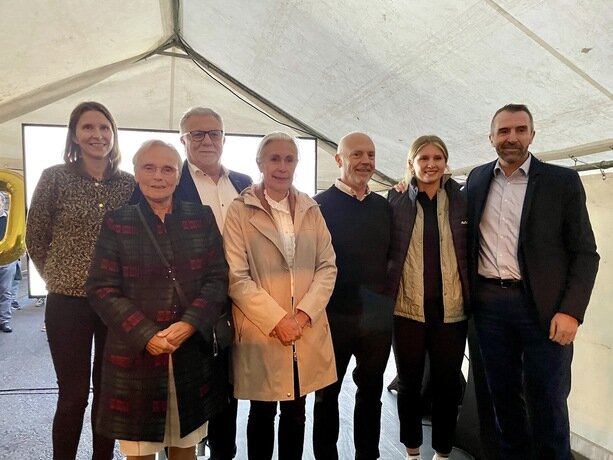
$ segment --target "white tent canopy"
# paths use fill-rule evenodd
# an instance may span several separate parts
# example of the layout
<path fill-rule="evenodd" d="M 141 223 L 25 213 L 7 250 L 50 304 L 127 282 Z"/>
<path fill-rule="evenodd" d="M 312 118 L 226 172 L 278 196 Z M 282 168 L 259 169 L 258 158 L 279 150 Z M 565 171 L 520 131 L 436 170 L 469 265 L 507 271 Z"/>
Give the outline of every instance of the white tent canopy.
<path fill-rule="evenodd" d="M 498 107 L 510 102 L 526 102 L 534 112 L 537 134 L 532 150 L 538 153 L 556 151 L 555 159 L 580 154 L 610 153 L 586 157 L 584 161 L 610 159 L 613 146 L 612 58 L 613 39 L 607 28 L 613 18 L 613 7 L 609 1 L 515 0 L 490 1 L 427 0 L 404 2 L 259 0 L 255 2 L 186 0 L 182 1 L 62 1 L 30 0 L 4 5 L 0 17 L 3 74 L 0 83 L 0 156 L 8 166 L 19 167 L 21 122 L 65 123 L 70 110 L 79 100 L 96 99 L 108 105 L 122 127 L 176 129 L 180 114 L 191 105 L 215 106 L 225 117 L 228 132 L 264 133 L 280 126 L 259 110 L 326 140 L 319 145 L 329 153 L 334 151 L 333 143 L 350 130 L 362 130 L 372 134 L 378 149 L 377 167 L 383 177 L 395 179 L 403 175 L 406 152 L 414 137 L 435 132 L 449 144 L 452 169 L 460 171 L 493 158 L 487 140 L 489 118 Z M 338 173 L 328 158 L 320 161 L 322 187 Z"/>
<path fill-rule="evenodd" d="M 331 157 L 340 136 L 357 129 L 371 134 L 377 147 L 377 170 L 381 188 L 404 175 L 407 148 L 416 136 L 433 133 L 440 136 L 449 144 L 451 169 L 460 174 L 495 157 L 487 139 L 490 118 L 497 108 L 511 102 L 526 103 L 533 111 L 537 133 L 532 149 L 541 158 L 572 164 L 574 156 L 587 163 L 613 160 L 613 33 L 613 3 L 609 0 L 258 0 L 254 1 L 170 0 L 62 0 L 28 0 L 3 3 L 0 7 L 0 167 L 22 168 L 21 123 L 65 124 L 72 108 L 82 100 L 97 100 L 108 106 L 122 128 L 177 129 L 180 115 L 192 105 L 214 106 L 225 118 L 226 131 L 261 134 L 279 129 L 318 137 L 318 188 L 327 187 L 339 173 Z M 613 422 L 591 419 L 582 415 L 580 437 L 609 454 L 613 449 Z M 600 344 L 607 348 L 608 391 L 610 397 L 612 368 L 610 335 L 599 335 Z M 597 199 L 598 206 L 610 207 L 612 196 Z"/>

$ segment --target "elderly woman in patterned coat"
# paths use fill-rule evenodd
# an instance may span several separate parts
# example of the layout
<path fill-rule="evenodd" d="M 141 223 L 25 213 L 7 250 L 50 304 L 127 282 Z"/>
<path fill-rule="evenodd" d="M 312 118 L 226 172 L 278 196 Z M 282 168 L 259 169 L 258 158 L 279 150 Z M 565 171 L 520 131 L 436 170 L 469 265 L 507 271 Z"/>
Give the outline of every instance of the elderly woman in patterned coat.
<path fill-rule="evenodd" d="M 135 177 L 143 194 L 141 202 L 108 213 L 105 217 L 92 263 L 87 289 L 91 303 L 108 327 L 108 336 L 104 354 L 99 412 L 95 429 L 107 436 L 119 439 L 122 452 L 129 459 L 152 459 L 159 450 L 168 446 L 171 460 L 195 459 L 195 446 L 206 434 L 206 422 L 228 399 L 223 393 L 223 373 L 217 371 L 212 345 L 214 324 L 221 313 L 229 309 L 227 300 L 228 268 L 224 258 L 221 237 L 210 208 L 200 204 L 174 201 L 173 196 L 181 169 L 181 159 L 174 147 L 156 140 L 145 142 L 134 157 Z M 145 221 L 173 270 L 170 274 L 145 229 Z M 175 276 L 188 304 L 183 304 L 173 282 Z"/>

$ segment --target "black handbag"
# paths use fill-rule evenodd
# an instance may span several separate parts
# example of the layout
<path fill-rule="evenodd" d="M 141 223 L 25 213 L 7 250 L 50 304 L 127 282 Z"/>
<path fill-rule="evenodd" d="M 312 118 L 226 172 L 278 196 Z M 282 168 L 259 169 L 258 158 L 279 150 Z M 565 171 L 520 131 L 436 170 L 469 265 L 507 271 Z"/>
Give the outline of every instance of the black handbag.
<path fill-rule="evenodd" d="M 233 343 L 234 335 L 234 328 L 232 316 L 230 312 L 224 312 L 218 318 L 213 328 L 212 336 L 213 352 L 213 356 L 218 356 L 219 351 L 227 348 Z M 163 254 L 159 245 L 139 207 L 137 204 L 136 208 L 140 219 L 144 226 L 149 237 L 161 260 L 173 282 L 176 291 L 180 301 L 184 308 L 188 308 L 190 304 L 187 299 L 183 290 L 178 281 L 172 268 Z"/>
<path fill-rule="evenodd" d="M 219 317 L 213 329 L 213 352 L 214 356 L 218 355 L 220 350 L 224 350 L 230 346 L 231 346 L 234 340 L 234 332 L 233 317 L 231 312 L 224 312 Z"/>

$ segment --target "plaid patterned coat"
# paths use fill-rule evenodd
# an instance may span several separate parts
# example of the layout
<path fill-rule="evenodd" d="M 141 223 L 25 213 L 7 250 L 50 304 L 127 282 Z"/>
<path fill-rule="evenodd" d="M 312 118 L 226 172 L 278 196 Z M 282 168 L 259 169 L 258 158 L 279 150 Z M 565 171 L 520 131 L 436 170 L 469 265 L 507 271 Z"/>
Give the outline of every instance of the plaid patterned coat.
<path fill-rule="evenodd" d="M 139 204 L 123 207 L 106 214 L 96 247 L 86 288 L 91 304 L 109 328 L 104 353 L 99 408 L 96 424 L 97 431 L 107 437 L 126 440 L 163 441 L 166 416 L 168 384 L 168 354 L 153 356 L 144 349 L 151 337 L 174 322 L 184 320 L 198 330 L 172 355 L 181 426 L 181 437 L 186 435 L 201 425 L 224 406 L 227 399 L 223 389 L 227 377 L 212 353 L 212 329 L 220 313 L 227 310 L 228 268 L 224 258 L 221 237 L 210 208 L 196 203 L 175 202 L 172 213 L 162 223 L 144 199 Z M 180 303 L 167 273 L 138 216 L 137 207 L 141 209 L 165 256 L 174 269 L 186 296 L 192 303 L 186 308 Z"/>

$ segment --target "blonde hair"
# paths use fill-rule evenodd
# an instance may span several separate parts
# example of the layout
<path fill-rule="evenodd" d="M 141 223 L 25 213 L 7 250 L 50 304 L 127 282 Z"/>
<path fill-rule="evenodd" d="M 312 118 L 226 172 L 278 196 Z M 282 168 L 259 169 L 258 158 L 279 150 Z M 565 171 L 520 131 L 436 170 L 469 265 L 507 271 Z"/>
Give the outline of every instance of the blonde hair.
<path fill-rule="evenodd" d="M 405 177 L 405 182 L 408 186 L 413 175 L 413 172 L 411 166 L 418 153 L 427 145 L 435 145 L 443 154 L 447 164 L 449 157 L 447 146 L 441 138 L 435 135 L 425 135 L 417 138 L 412 144 L 407 155 L 407 165 Z"/>

